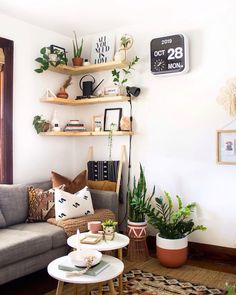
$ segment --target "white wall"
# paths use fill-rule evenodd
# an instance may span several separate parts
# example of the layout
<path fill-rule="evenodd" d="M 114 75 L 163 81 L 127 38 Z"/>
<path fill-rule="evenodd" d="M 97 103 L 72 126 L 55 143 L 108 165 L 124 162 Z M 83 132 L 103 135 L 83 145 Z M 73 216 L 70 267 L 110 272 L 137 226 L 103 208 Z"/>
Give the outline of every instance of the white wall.
<path fill-rule="evenodd" d="M 197 201 L 198 207 L 195 217 L 198 222 L 207 226 L 208 230 L 204 233 L 200 232 L 192 235 L 191 240 L 198 242 L 229 247 L 235 247 L 236 236 L 235 231 L 236 220 L 235 218 L 236 190 L 234 173 L 236 166 L 216 165 L 216 130 L 228 123 L 232 119 L 216 101 L 219 90 L 228 78 L 234 77 L 236 66 L 235 54 L 236 50 L 235 38 L 236 34 L 235 3 L 228 1 L 203 1 L 201 5 L 182 7 L 183 13 L 173 18 L 164 16 L 169 14 L 159 5 L 161 16 L 151 20 L 142 16 L 142 24 L 117 29 L 117 36 L 124 33 L 131 33 L 135 40 L 134 48 L 129 52 L 129 56 L 138 55 L 141 59 L 131 83 L 142 88 L 142 94 L 134 101 L 135 135 L 133 140 L 132 167 L 132 174 L 138 174 L 138 162 L 142 163 L 144 167 L 149 189 L 156 185 L 158 194 L 165 190 L 173 195 L 178 194 L 187 202 Z M 15 40 L 14 116 L 14 181 L 19 182 L 48 178 L 52 169 L 69 176 L 74 176 L 86 163 L 87 150 L 89 145 L 95 146 L 95 158 L 100 159 L 108 155 L 107 138 L 50 138 L 37 136 L 31 125 L 33 116 L 39 114 L 51 115 L 54 106 L 40 104 L 39 100 L 44 88 L 49 87 L 56 91 L 64 77 L 48 72 L 40 76 L 32 71 L 35 66 L 34 58 L 38 56 L 38 51 L 42 46 L 54 43 L 64 45 L 70 50 L 70 40 L 58 35 L 3 16 L 0 20 L 0 35 Z M 168 77 L 158 77 L 150 74 L 150 50 L 149 45 L 152 38 L 174 33 L 186 33 L 190 40 L 190 72 L 184 75 Z M 57 107 L 63 122 L 73 113 L 88 125 L 92 115 L 102 113 L 105 108 L 119 106 L 116 104 L 109 104 L 75 109 L 64 107 Z M 114 138 L 113 158 L 118 158 L 120 144 L 128 144 L 128 138 Z M 110 72 L 102 74 L 94 74 L 99 82 L 101 77 L 107 78 L 106 83 L 112 80 Z M 118 104 L 128 112 L 126 104 Z M 72 93 L 77 92 L 75 82 Z M 179 5 L 188 1 L 179 1 Z M 217 2 L 217 7 L 212 5 Z"/>

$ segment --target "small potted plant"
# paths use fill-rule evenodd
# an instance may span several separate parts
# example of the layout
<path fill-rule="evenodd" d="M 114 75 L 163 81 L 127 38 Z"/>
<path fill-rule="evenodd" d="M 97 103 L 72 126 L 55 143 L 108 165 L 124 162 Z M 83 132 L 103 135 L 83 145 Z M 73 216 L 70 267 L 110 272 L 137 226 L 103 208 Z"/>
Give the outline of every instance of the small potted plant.
<path fill-rule="evenodd" d="M 146 232 L 147 223 L 145 217 L 146 212 L 151 208 L 151 200 L 155 193 L 155 185 L 154 187 L 151 196 L 147 198 L 146 196 L 147 190 L 146 181 L 142 165 L 140 163 L 140 173 L 139 178 L 137 183 L 135 176 L 134 178 L 133 185 L 133 189 L 128 188 L 128 202 L 129 206 L 128 229 L 128 236 L 131 238 L 145 238 L 147 233 Z"/>
<path fill-rule="evenodd" d="M 38 135 L 41 132 L 46 132 L 48 131 L 50 127 L 50 123 L 46 120 L 41 117 L 43 116 L 35 115 L 33 121 L 33 125 Z"/>
<path fill-rule="evenodd" d="M 185 206 L 183 206 L 181 198 L 178 196 L 176 196 L 178 203 L 178 208 L 175 209 L 173 203 L 171 196 L 165 191 L 164 197 L 155 198 L 156 207 L 151 207 L 147 208 L 146 214 L 148 218 L 148 222 L 158 229 L 159 233 L 158 231 L 156 238 L 156 248 L 157 256 L 161 264 L 168 267 L 178 267 L 185 263 L 187 259 L 188 247 L 188 235 L 197 230 L 201 230 L 202 231 L 206 230 L 206 227 L 202 225 L 195 225 L 194 221 L 190 217 L 191 213 L 196 206 L 196 203 L 191 203 Z"/>
<path fill-rule="evenodd" d="M 105 240 L 113 240 L 115 236 L 115 230 L 117 224 L 119 224 L 115 221 L 108 219 L 110 220 L 104 220 L 106 221 L 102 222 L 102 227 L 104 232 L 104 236 Z"/>
<path fill-rule="evenodd" d="M 75 30 L 74 33 L 74 40 L 72 41 L 73 45 L 73 48 L 74 58 L 72 58 L 73 65 L 76 66 L 82 66 L 83 64 L 83 58 L 81 58 L 82 51 L 83 47 L 83 40 L 82 38 L 81 44 L 82 45 L 78 46 L 78 41 L 77 36 Z"/>
<path fill-rule="evenodd" d="M 126 54 L 127 50 L 131 48 L 133 44 L 133 37 L 129 35 L 125 34 L 121 37 L 120 42 L 120 46 L 119 50 L 115 53 L 114 60 L 117 61 L 121 61 L 126 60 Z"/>

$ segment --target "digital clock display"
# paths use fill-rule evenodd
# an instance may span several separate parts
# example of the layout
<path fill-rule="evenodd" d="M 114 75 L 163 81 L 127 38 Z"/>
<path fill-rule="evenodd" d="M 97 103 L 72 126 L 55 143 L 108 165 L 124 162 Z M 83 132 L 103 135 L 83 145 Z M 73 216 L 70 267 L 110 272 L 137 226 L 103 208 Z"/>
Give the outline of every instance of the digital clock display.
<path fill-rule="evenodd" d="M 156 75 L 180 73 L 186 73 L 189 69 L 189 63 L 188 44 L 186 36 L 180 34 L 175 35 L 167 36 L 164 37 L 156 38 L 151 41 L 151 72 Z"/>

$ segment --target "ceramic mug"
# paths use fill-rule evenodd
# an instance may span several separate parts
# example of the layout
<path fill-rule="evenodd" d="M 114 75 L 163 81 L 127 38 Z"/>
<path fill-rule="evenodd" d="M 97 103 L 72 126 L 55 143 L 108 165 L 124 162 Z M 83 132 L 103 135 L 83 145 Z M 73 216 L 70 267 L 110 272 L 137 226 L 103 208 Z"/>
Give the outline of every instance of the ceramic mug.
<path fill-rule="evenodd" d="M 92 233 L 94 234 L 99 233 L 97 232 L 101 230 L 101 221 L 90 221 L 92 222 L 88 222 L 88 230 Z"/>

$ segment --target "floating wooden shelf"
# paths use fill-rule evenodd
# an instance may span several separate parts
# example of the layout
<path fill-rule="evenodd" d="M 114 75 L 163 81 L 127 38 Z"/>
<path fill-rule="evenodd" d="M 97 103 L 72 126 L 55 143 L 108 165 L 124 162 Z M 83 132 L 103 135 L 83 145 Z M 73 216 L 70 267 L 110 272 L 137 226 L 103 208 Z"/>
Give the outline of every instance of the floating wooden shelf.
<path fill-rule="evenodd" d="M 72 98 L 68 98 L 66 99 L 55 97 L 45 98 L 41 98 L 40 102 L 48 103 L 64 105 L 70 105 L 74 106 L 81 105 L 94 104 L 101 103 L 118 102 L 122 102 L 129 101 L 130 99 L 130 97 L 126 96 L 109 96 L 105 97 L 99 97 L 83 99 L 76 100 Z"/>
<path fill-rule="evenodd" d="M 74 132 L 70 131 L 70 132 L 59 131 L 59 132 L 50 131 L 48 132 L 41 132 L 40 135 L 47 136 L 107 136 L 109 135 L 109 131 L 104 131 L 96 132 L 92 131 Z M 113 131 L 113 136 L 129 136 L 135 134 L 131 131 Z"/>
<path fill-rule="evenodd" d="M 72 75 L 78 75 L 82 74 L 98 72 L 102 71 L 111 70 L 115 68 L 122 68 L 127 67 L 128 63 L 127 61 L 114 61 L 105 63 L 97 64 L 93 64 L 85 66 L 76 67 L 64 65 L 59 65 L 56 67 L 50 66 L 49 69 L 51 71 L 63 74 Z"/>

